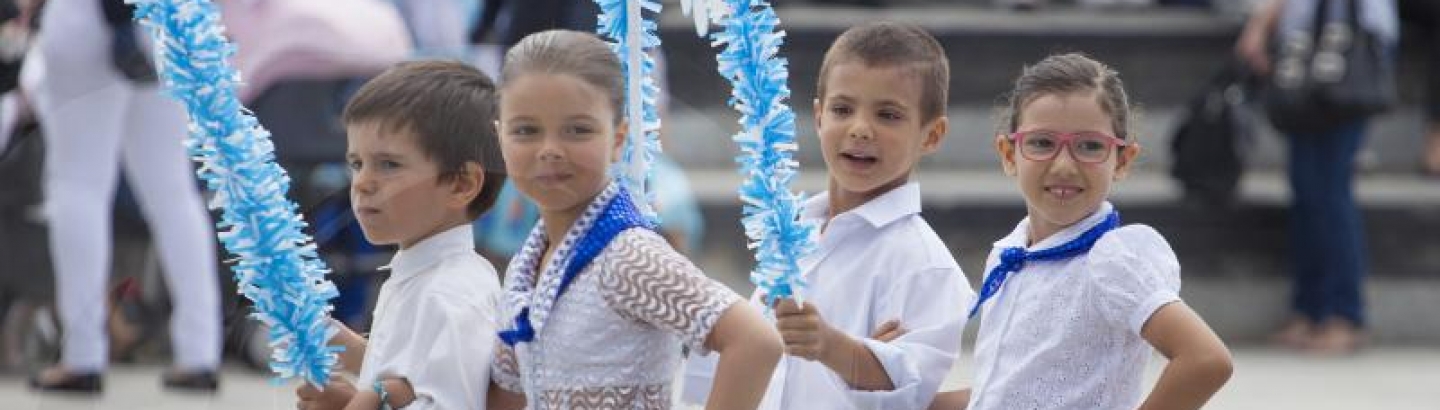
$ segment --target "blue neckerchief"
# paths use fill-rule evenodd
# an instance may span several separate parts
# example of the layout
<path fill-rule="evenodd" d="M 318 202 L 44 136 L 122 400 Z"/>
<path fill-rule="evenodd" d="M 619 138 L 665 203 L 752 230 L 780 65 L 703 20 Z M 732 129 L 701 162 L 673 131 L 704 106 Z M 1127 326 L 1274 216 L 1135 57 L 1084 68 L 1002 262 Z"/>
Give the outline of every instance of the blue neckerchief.
<path fill-rule="evenodd" d="M 1028 261 L 1051 261 L 1068 259 L 1088 252 L 1104 234 L 1119 226 L 1119 213 L 1113 210 L 1102 222 L 1084 232 L 1078 237 L 1068 242 L 1052 248 L 1030 252 L 1021 247 L 1011 247 L 1003 249 L 1000 255 L 1000 263 L 988 273 L 981 287 L 981 293 L 969 313 L 969 317 L 974 317 L 986 301 L 997 294 L 1010 273 L 1018 273 Z"/>
<path fill-rule="evenodd" d="M 561 297 L 581 271 L 617 236 L 623 231 L 634 228 L 656 229 L 655 225 L 645 218 L 630 199 L 630 195 L 622 189 L 618 194 L 614 195 L 601 214 L 584 234 L 574 247 L 571 258 L 567 262 L 555 299 Z M 535 337 L 535 332 L 529 318 L 530 309 L 526 306 L 514 318 L 514 329 L 500 331 L 499 336 L 506 345 L 513 346 L 522 342 L 532 342 Z"/>

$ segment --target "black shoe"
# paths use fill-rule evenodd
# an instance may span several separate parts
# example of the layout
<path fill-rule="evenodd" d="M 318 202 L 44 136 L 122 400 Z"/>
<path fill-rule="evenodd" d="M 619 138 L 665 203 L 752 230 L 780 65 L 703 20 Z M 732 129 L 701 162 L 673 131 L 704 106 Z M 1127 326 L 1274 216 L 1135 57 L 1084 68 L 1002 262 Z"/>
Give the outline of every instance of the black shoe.
<path fill-rule="evenodd" d="M 162 382 L 165 388 L 186 391 L 206 393 L 212 393 L 218 390 L 218 374 L 214 371 L 183 372 L 173 371 L 167 371 L 162 377 Z"/>
<path fill-rule="evenodd" d="M 40 376 L 35 376 L 30 379 L 30 385 L 33 390 L 44 392 L 95 394 L 101 393 L 103 389 L 100 373 L 75 373 L 66 375 L 68 376 L 57 382 L 46 382 L 42 381 Z"/>

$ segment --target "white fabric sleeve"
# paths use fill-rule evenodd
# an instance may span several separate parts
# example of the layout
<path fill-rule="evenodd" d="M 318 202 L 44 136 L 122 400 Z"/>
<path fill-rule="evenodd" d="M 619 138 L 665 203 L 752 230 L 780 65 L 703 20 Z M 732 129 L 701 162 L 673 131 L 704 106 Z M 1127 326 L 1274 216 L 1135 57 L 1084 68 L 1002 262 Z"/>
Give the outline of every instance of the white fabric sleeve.
<path fill-rule="evenodd" d="M 1098 241 L 1089 254 L 1087 270 L 1090 274 L 1090 286 L 1095 298 L 1096 307 L 1106 320 L 1116 327 L 1139 335 L 1151 315 L 1162 306 L 1179 300 L 1180 282 L 1180 267 L 1176 256 L 1162 236 L 1152 228 L 1142 225 L 1129 225 L 1108 233 Z"/>
<path fill-rule="evenodd" d="M 927 268 L 900 278 L 893 282 L 880 300 L 872 329 L 889 319 L 899 319 L 906 334 L 888 343 L 866 338 L 863 342 L 881 363 L 895 388 L 889 391 L 862 391 L 845 388 L 854 407 L 868 409 L 922 409 L 927 407 L 951 369 L 960 352 L 962 331 L 968 319 L 966 313 L 975 296 L 958 265 Z M 844 381 L 835 376 L 836 381 L 844 385 Z"/>
<path fill-rule="evenodd" d="M 449 300 L 439 294 L 427 298 L 413 314 L 412 324 L 406 331 L 409 337 L 406 346 L 391 350 L 388 356 L 378 361 L 379 368 L 375 371 L 379 378 L 404 377 L 410 384 L 417 398 L 405 409 L 455 409 L 483 407 L 489 380 L 491 362 L 498 339 L 493 308 L 472 300 Z"/>

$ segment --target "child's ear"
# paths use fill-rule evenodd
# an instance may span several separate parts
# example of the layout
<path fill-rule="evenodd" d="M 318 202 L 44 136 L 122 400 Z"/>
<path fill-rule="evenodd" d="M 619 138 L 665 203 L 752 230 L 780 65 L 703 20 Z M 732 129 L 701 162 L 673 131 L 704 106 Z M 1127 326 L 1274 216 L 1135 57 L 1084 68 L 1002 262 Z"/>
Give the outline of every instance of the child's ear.
<path fill-rule="evenodd" d="M 1137 143 L 1132 143 L 1122 148 L 1118 153 L 1116 167 L 1114 175 L 1114 180 L 1119 180 L 1126 177 L 1134 161 L 1142 151 L 1142 147 Z"/>
<path fill-rule="evenodd" d="M 1017 173 L 1017 168 L 1015 160 L 1015 149 L 1014 142 L 1005 135 L 1001 134 L 995 136 L 994 144 L 996 152 L 1001 162 L 1004 173 L 1009 176 L 1015 176 Z"/>
<path fill-rule="evenodd" d="M 931 121 L 931 125 L 928 127 L 921 144 L 922 153 L 927 155 L 936 152 L 941 146 L 945 138 L 948 131 L 948 118 L 942 115 Z"/>
<path fill-rule="evenodd" d="M 472 200 L 477 197 L 484 183 L 484 174 L 481 165 L 473 161 L 465 163 L 461 171 L 453 179 L 451 186 L 450 199 L 451 205 L 463 209 L 467 209 Z"/>
<path fill-rule="evenodd" d="M 622 120 L 616 127 L 614 134 L 615 136 L 614 145 L 612 146 L 611 159 L 612 163 L 619 160 L 622 156 L 622 150 L 624 149 L 626 138 L 628 138 L 628 121 Z"/>
<path fill-rule="evenodd" d="M 821 103 L 820 99 L 817 98 L 812 100 L 813 107 L 814 123 L 816 130 L 821 129 L 821 122 L 823 115 L 823 107 Z M 819 135 L 818 130 L 817 132 L 817 136 Z"/>

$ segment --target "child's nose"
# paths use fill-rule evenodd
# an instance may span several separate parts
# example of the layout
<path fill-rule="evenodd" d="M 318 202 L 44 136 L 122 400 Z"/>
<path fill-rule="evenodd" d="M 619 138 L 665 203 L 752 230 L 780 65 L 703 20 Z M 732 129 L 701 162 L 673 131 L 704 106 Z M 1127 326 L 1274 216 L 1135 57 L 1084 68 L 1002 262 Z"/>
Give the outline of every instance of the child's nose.
<path fill-rule="evenodd" d="M 1066 144 L 1062 144 L 1059 148 L 1052 160 L 1051 169 L 1054 170 L 1065 170 L 1072 171 L 1076 169 L 1077 164 L 1072 149 Z"/>
<path fill-rule="evenodd" d="M 367 194 L 373 193 L 377 187 L 373 177 L 367 169 L 361 169 L 354 172 L 351 178 L 351 186 L 352 192 Z"/>
<path fill-rule="evenodd" d="M 547 144 L 540 149 L 536 156 L 543 161 L 553 161 L 563 159 L 563 151 L 557 146 Z"/>
<path fill-rule="evenodd" d="M 564 157 L 564 151 L 560 144 L 559 138 L 546 138 L 539 148 L 539 150 L 536 154 L 538 159 L 545 160 L 558 160 Z"/>
<path fill-rule="evenodd" d="M 873 130 L 868 122 L 862 119 L 858 119 L 852 122 L 848 130 L 848 135 L 850 138 L 869 139 L 873 138 Z"/>

